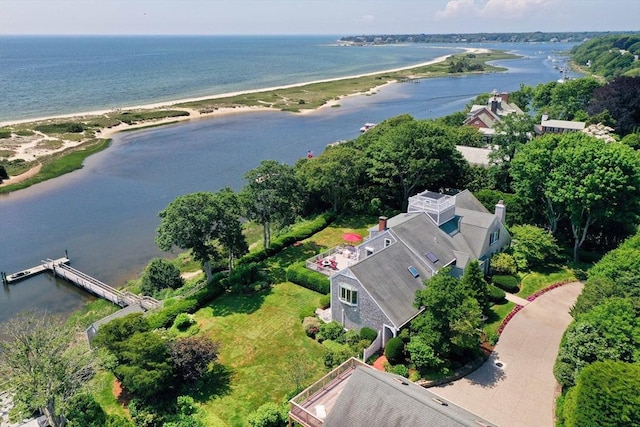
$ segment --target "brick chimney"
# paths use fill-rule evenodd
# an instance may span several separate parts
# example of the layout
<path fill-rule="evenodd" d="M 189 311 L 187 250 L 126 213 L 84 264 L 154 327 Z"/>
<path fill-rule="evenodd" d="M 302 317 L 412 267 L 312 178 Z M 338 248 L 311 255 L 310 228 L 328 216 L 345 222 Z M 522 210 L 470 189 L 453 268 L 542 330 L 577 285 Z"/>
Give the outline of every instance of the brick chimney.
<path fill-rule="evenodd" d="M 506 207 L 504 204 L 503 200 L 499 200 L 497 204 L 495 206 L 495 216 L 499 218 L 503 224 L 505 223 L 506 213 Z"/>
<path fill-rule="evenodd" d="M 501 92 L 500 95 L 501 99 L 502 97 L 502 102 L 507 103 L 509 103 L 509 93 L 507 92 Z"/>
<path fill-rule="evenodd" d="M 381 232 L 387 229 L 387 222 L 388 218 L 384 216 L 380 216 L 379 219 L 379 226 L 378 231 Z"/>

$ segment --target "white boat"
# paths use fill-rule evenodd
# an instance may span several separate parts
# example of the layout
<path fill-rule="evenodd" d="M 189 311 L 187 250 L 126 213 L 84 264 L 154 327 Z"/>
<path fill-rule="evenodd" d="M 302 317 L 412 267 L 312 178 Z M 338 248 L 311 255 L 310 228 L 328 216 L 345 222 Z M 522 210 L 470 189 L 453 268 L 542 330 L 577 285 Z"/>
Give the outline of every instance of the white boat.
<path fill-rule="evenodd" d="M 376 124 L 374 123 L 365 123 L 363 127 L 360 128 L 360 132 L 365 132 L 372 128 L 376 126 Z"/>

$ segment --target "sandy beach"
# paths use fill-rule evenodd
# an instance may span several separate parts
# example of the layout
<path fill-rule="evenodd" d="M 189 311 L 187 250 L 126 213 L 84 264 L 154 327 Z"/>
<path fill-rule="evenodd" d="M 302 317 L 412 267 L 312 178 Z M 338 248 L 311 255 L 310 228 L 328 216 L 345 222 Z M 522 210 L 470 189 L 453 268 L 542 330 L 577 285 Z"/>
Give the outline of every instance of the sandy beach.
<path fill-rule="evenodd" d="M 385 73 L 397 72 L 425 66 L 445 61 L 451 55 L 443 55 L 432 60 L 409 66 L 343 77 L 319 80 L 280 86 L 191 98 L 180 99 L 172 101 L 124 107 L 115 109 L 101 110 L 30 119 L 0 122 L 0 127 L 39 122 L 56 119 L 66 119 L 83 120 L 119 111 L 149 110 L 169 108 L 188 112 L 189 116 L 173 117 L 145 121 L 141 123 L 133 124 L 120 123 L 116 126 L 101 128 L 95 132 L 95 137 L 101 139 L 109 139 L 115 134 L 122 131 L 177 122 L 225 115 L 259 111 L 273 111 L 270 106 L 242 106 L 226 108 L 217 108 L 210 112 L 203 113 L 195 109 L 190 108 L 176 107 L 176 105 L 193 102 L 226 98 L 241 95 L 301 87 L 318 83 L 332 82 L 349 79 L 355 79 Z M 41 133 L 37 133 L 34 137 L 17 139 L 13 137 L 6 143 L 14 153 L 8 160 L 21 159 L 28 161 L 33 161 L 82 144 L 86 140 L 78 141 L 62 140 L 60 145 L 54 149 L 48 148 L 42 148 L 42 142 L 51 138 Z M 383 83 L 365 92 L 340 96 L 315 109 L 303 109 L 299 114 L 310 114 L 321 109 L 328 108 L 338 104 L 340 99 L 350 96 L 364 95 L 374 93 L 382 87 L 395 82 L 385 80 Z M 18 183 L 29 178 L 38 173 L 40 165 L 20 175 L 12 176 L 0 186 Z M 473 48 L 459 48 L 467 53 L 488 53 L 489 49 Z"/>

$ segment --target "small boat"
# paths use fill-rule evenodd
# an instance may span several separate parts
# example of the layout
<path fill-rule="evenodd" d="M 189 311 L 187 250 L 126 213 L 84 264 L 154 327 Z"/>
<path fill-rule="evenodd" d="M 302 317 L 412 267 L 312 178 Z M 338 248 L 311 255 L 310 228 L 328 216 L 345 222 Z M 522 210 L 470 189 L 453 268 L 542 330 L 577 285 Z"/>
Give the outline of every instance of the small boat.
<path fill-rule="evenodd" d="M 365 123 L 363 127 L 360 128 L 360 132 L 365 132 L 372 128 L 376 126 L 376 124 L 374 123 Z"/>

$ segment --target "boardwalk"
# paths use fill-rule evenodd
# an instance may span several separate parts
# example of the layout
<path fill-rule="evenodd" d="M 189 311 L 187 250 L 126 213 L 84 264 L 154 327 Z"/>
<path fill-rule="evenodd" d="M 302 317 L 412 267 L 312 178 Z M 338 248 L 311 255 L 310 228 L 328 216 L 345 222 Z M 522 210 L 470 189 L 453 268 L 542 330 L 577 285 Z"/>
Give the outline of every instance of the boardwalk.
<path fill-rule="evenodd" d="M 51 259 L 44 261 L 40 265 L 15 273 L 8 275 L 2 272 L 2 277 L 5 284 L 10 284 L 47 271 L 97 296 L 105 299 L 121 307 L 126 307 L 132 305 L 138 305 L 147 311 L 160 305 L 159 301 L 153 298 L 146 296 L 141 296 L 128 292 L 123 292 L 108 285 L 68 265 L 70 261 L 68 257 L 64 257 L 55 260 Z"/>

